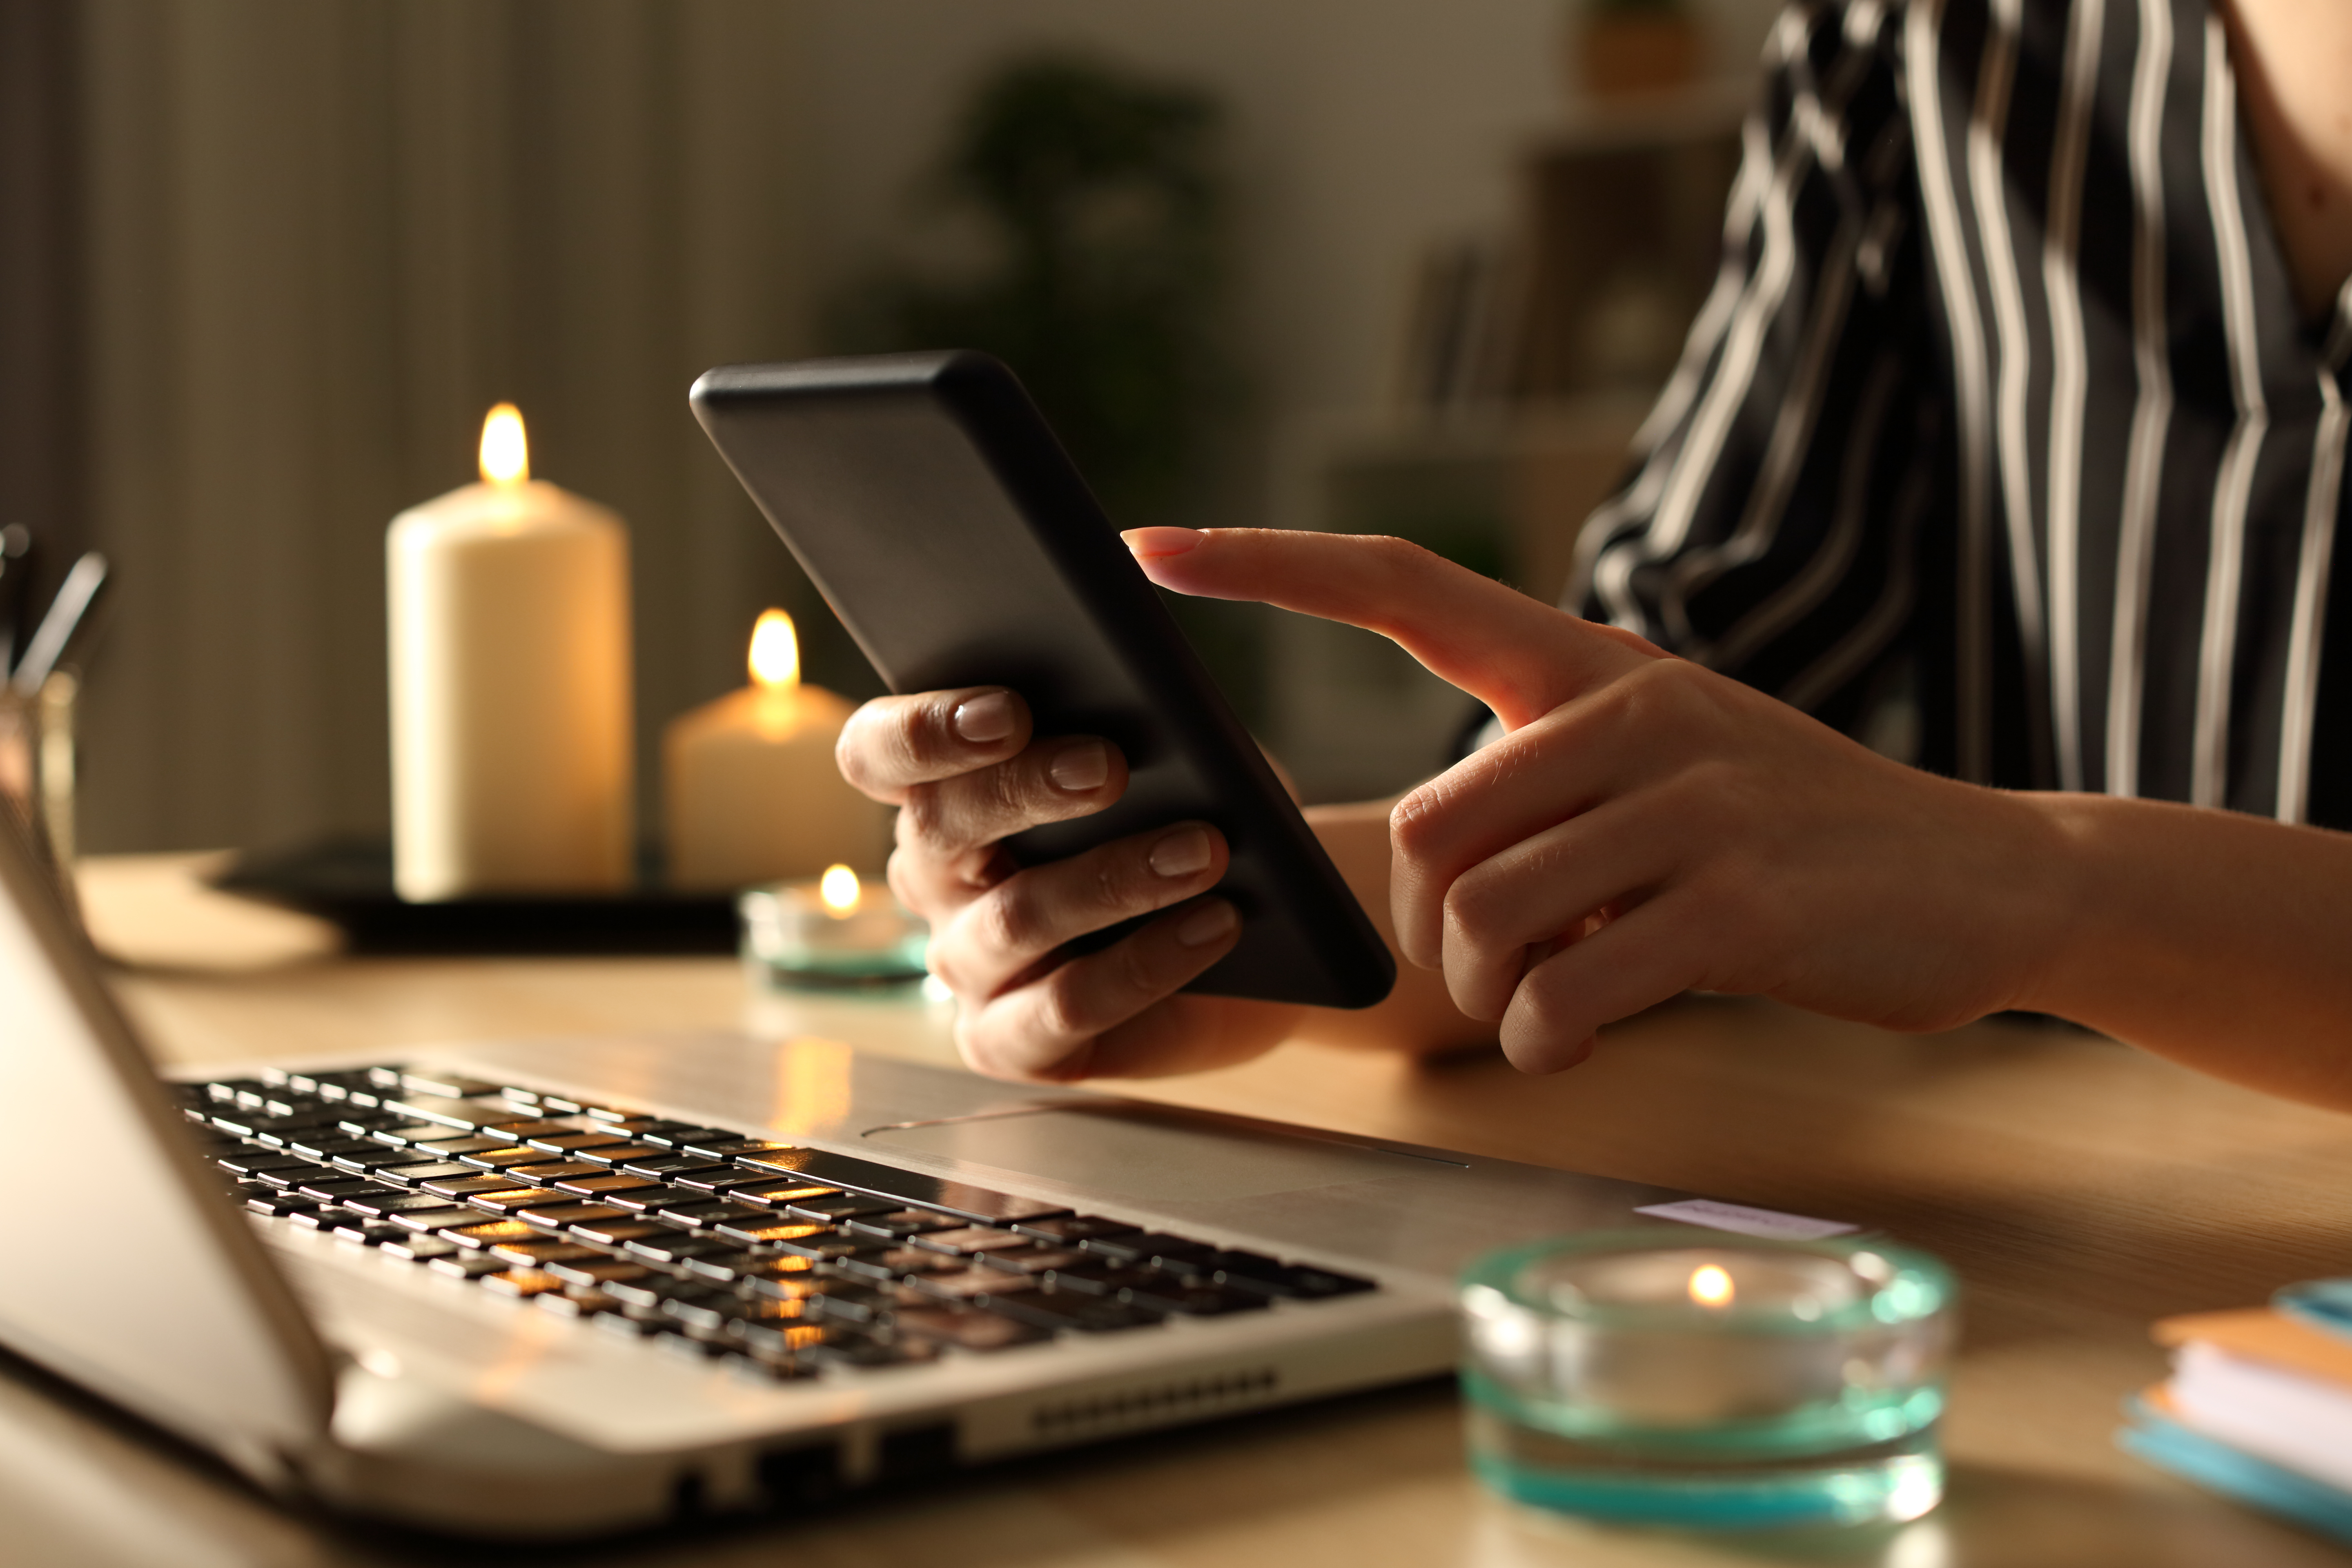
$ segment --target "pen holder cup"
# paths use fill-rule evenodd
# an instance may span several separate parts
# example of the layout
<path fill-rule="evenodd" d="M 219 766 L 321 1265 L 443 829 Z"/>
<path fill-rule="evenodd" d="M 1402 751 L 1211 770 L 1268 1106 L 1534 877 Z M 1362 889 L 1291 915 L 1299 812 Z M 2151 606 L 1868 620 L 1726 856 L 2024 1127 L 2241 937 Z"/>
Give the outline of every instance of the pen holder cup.
<path fill-rule="evenodd" d="M 1661 1229 L 1571 1237 L 1496 1253 L 1473 1265 L 1460 1280 L 1470 1467 L 1490 1489 L 1518 1503 L 1613 1523 L 1684 1529 L 1755 1531 L 1900 1521 L 1923 1515 L 1939 1500 L 1944 1475 L 1937 1435 L 1954 1318 L 1955 1281 L 1934 1258 L 1878 1240 L 1850 1237 L 1786 1243 Z"/>
<path fill-rule="evenodd" d="M 41 859 L 51 868 L 69 903 L 72 898 L 71 868 L 75 854 L 76 717 L 79 684 L 72 673 L 61 670 L 51 673 L 35 694 L 26 695 L 0 684 L 0 809 L 14 811 Z"/>

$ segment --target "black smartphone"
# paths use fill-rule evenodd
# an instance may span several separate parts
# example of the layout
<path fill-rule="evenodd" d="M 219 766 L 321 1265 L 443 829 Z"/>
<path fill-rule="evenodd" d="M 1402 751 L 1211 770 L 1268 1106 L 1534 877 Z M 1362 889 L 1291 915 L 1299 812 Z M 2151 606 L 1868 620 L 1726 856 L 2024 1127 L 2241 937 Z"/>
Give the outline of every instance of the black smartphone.
<path fill-rule="evenodd" d="M 1029 829 L 1005 842 L 1024 865 L 1061 858 L 1112 839 L 1188 818 L 1213 822 L 1228 838 L 1232 863 L 1219 888 L 1244 917 L 1238 946 L 1188 985 L 1189 991 L 1339 1007 L 1369 1006 L 1390 993 L 1396 969 L 1385 944 L 1012 372 L 989 355 L 960 351 L 714 368 L 693 384 L 690 405 L 717 447 L 887 685 L 899 693 L 998 683 L 1020 692 L 1032 708 L 1037 735 L 1097 734 L 1120 746 L 1131 773 L 1126 795 L 1103 814 Z M 1125 933 L 1118 926 L 1080 945 L 1097 949 Z"/>

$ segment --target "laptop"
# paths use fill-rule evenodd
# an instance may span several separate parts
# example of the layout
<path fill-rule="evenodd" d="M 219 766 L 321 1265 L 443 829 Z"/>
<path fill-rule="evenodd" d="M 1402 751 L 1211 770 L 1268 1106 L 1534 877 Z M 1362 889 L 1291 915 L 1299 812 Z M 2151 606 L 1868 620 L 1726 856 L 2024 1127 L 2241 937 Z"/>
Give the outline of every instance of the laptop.
<path fill-rule="evenodd" d="M 719 1034 L 458 1045 L 397 1061 L 341 1061 L 161 1079 L 16 827 L 0 813 L 0 1170 L 20 1196 L 1 1220 L 0 1344 L 209 1450 L 270 1491 L 436 1531 L 541 1541 L 826 1499 L 997 1460 L 1445 1373 L 1455 1361 L 1452 1276 L 1494 1246 L 1626 1223 L 1681 1194 L 1537 1167 L 1059 1089 L 1043 1091 L 856 1053 L 853 1044 Z M 102 1151 L 110 1176 L 103 1221 L 47 1195 L 60 1166 Z M 125 1234 L 138 1237 L 137 1279 L 121 1268 Z"/>

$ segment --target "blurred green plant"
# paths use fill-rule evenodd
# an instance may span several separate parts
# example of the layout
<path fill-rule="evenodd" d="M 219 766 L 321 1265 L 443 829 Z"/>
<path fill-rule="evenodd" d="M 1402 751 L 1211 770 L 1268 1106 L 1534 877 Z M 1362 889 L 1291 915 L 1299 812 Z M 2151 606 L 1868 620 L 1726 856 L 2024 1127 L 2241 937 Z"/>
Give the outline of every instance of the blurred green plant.
<path fill-rule="evenodd" d="M 979 244 L 956 269 L 891 265 L 854 293 L 835 319 L 835 341 L 849 351 L 961 347 L 993 353 L 1019 374 L 1119 525 L 1179 521 L 1201 497 L 1208 451 L 1239 390 L 1218 330 L 1224 274 L 1223 195 L 1213 156 L 1222 116 L 1214 97 L 1195 88 L 1144 79 L 1084 58 L 1055 54 L 1013 60 L 979 86 L 925 195 L 937 216 L 977 226 Z"/>

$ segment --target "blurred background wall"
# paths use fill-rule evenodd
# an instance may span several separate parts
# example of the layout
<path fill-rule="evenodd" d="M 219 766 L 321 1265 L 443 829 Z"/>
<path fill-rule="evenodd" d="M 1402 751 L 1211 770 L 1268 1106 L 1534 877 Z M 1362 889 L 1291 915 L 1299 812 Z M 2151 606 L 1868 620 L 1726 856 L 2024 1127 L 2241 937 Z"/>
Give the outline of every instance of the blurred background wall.
<path fill-rule="evenodd" d="M 1003 60 L 1049 46 L 1212 91 L 1223 105 L 1242 424 L 1212 492 L 1221 519 L 1278 516 L 1286 431 L 1390 401 L 1417 277 L 1431 243 L 1506 226 L 1523 178 L 1518 152 L 1576 107 L 1561 49 L 1571 10 L 1559 0 L 86 0 L 71 9 L 74 243 L 81 250 L 77 323 L 87 531 L 117 559 L 121 593 L 86 686 L 83 843 L 90 850 L 278 843 L 386 822 L 382 535 L 395 510 L 468 479 L 482 411 L 511 397 L 530 420 L 536 472 L 621 510 L 634 528 L 639 733 L 647 749 L 674 713 L 736 684 L 751 618 L 770 602 L 803 616 L 812 679 L 862 696 L 872 683 L 685 413 L 683 389 L 709 363 L 803 353 L 824 342 L 828 307 L 884 258 L 946 242 L 926 226 L 922 184 L 971 89 Z M 1771 0 L 1694 0 L 1717 76 L 1742 79 L 1771 16 Z"/>
<path fill-rule="evenodd" d="M 691 376 L 719 361 L 786 356 L 805 349 L 805 268 L 797 258 L 796 12 L 758 0 L 92 0 L 82 11 L 92 533 L 114 556 L 121 587 L 86 696 L 84 842 L 91 849 L 278 842 L 387 821 L 383 535 L 395 510 L 470 479 L 482 412 L 501 398 L 523 406 L 538 474 L 613 505 L 632 521 L 641 728 L 740 680 L 745 637 L 761 605 L 794 595 L 795 578 L 685 410 Z"/>

